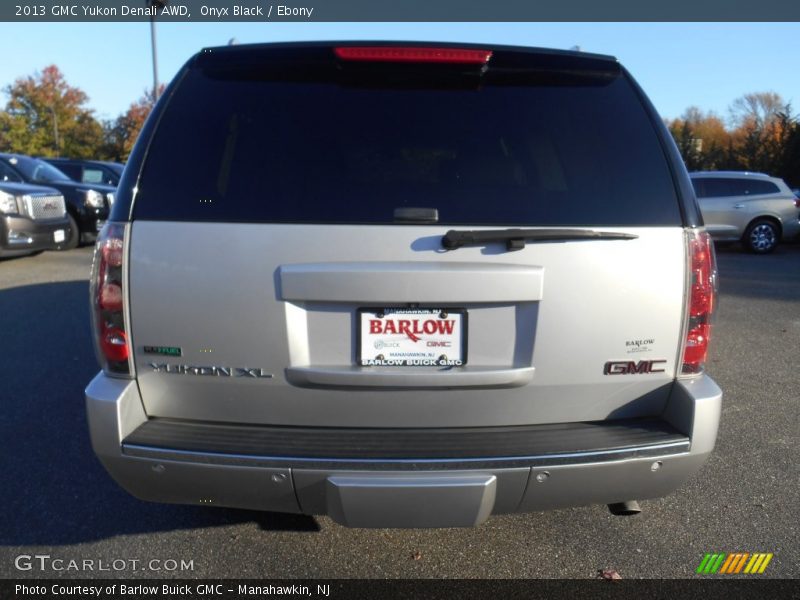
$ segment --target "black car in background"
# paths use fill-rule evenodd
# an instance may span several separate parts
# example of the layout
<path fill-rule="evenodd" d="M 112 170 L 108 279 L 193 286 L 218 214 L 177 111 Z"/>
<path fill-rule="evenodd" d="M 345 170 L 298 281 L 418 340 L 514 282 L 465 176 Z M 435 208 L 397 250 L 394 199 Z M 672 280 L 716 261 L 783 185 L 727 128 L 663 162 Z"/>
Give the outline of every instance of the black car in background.
<path fill-rule="evenodd" d="M 68 248 L 75 248 L 82 242 L 93 242 L 108 217 L 110 207 L 114 200 L 115 187 L 101 184 L 85 184 L 71 179 L 59 169 L 42 160 L 23 155 L 0 153 L 0 182 L 27 183 L 42 185 L 54 188 L 63 194 L 70 223 L 70 234 L 63 247 Z"/>
<path fill-rule="evenodd" d="M 0 182 L 0 258 L 36 253 L 45 250 L 61 249 L 69 237 L 70 222 L 66 210 L 64 198 L 61 192 L 54 188 L 18 183 Z"/>
<path fill-rule="evenodd" d="M 115 162 L 78 159 L 60 158 L 42 158 L 47 162 L 56 167 L 63 172 L 76 181 L 84 183 L 94 184 L 98 183 L 117 187 L 124 167 L 123 164 Z"/>

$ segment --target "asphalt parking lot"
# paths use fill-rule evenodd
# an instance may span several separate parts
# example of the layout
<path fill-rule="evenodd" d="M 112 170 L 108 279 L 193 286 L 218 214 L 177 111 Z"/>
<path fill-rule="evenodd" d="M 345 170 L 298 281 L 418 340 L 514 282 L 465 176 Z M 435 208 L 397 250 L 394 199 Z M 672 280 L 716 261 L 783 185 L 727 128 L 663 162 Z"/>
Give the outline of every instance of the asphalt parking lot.
<path fill-rule="evenodd" d="M 634 517 L 614 517 L 602 506 L 492 518 L 481 527 L 465 530 L 359 530 L 343 528 L 328 519 L 199 507 L 149 504 L 130 497 L 109 478 L 91 452 L 85 420 L 82 391 L 97 370 L 90 339 L 87 298 L 91 248 L 0 261 L 0 547 L 0 577 L 159 577 L 475 577 L 482 578 L 537 577 L 594 578 L 600 569 L 616 569 L 623 578 L 691 577 L 705 552 L 774 552 L 774 558 L 764 576 L 800 578 L 800 243 L 779 248 L 774 255 L 761 257 L 745 254 L 736 246 L 718 249 L 721 295 L 709 371 L 725 392 L 718 449 L 700 473 L 675 494 L 663 499 L 642 502 L 643 513 Z M 141 561 L 138 568 L 104 572 L 17 570 L 14 558 L 21 554 L 44 554 L 68 560 Z M 193 570 L 181 572 L 140 570 L 151 559 L 192 561 Z"/>

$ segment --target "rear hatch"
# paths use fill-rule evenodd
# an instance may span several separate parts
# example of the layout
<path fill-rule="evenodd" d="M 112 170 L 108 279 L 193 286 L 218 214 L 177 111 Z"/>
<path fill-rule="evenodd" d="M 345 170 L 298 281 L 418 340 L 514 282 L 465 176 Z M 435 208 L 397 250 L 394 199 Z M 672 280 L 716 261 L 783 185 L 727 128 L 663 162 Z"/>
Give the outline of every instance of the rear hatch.
<path fill-rule="evenodd" d="M 238 423 L 366 427 L 462 427 L 589 421 L 660 414 L 675 376 L 683 324 L 686 252 L 679 201 L 655 116 L 615 60 L 587 55 L 499 49 L 481 54 L 392 49 L 363 54 L 319 44 L 209 50 L 192 60 L 168 93 L 139 178 L 130 231 L 129 274 L 130 331 L 139 388 L 149 416 Z"/>

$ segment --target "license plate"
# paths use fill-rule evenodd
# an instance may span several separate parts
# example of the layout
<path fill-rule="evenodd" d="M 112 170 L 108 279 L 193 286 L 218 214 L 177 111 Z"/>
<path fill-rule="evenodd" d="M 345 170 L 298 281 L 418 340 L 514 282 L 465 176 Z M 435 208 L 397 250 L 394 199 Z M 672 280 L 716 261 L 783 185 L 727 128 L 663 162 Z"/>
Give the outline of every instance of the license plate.
<path fill-rule="evenodd" d="M 363 308 L 358 310 L 357 331 L 357 363 L 362 366 L 391 366 L 438 367 L 466 365 L 467 313 L 465 309 L 403 308 Z"/>
<path fill-rule="evenodd" d="M 59 243 L 64 241 L 65 239 L 65 231 L 63 230 L 57 230 L 53 232 L 53 234 L 54 242 Z"/>

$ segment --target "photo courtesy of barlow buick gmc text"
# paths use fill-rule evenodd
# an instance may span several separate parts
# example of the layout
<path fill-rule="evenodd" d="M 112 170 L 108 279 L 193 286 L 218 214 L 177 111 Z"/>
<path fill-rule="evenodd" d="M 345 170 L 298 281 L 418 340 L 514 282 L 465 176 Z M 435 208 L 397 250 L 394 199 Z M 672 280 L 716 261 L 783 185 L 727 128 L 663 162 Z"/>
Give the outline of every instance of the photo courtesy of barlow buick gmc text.
<path fill-rule="evenodd" d="M 788 39 L 800 39 L 800 7 L 773 0 L 754 6 L 711 7 L 710 1 L 628 5 L 619 0 L 578 7 L 509 2 L 491 6 L 474 0 L 390 3 L 191 0 L 108 0 L 67 4 L 46 0 L 36 6 L 0 4 L 0 28 L 10 52 L 0 64 L 0 406 L 0 598 L 70 600 L 212 597 L 222 600 L 289 598 L 442 598 L 753 597 L 788 598 L 800 596 L 800 410 L 800 80 Z"/>

